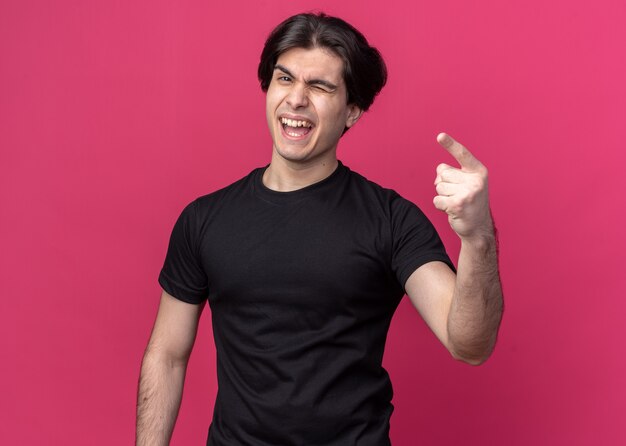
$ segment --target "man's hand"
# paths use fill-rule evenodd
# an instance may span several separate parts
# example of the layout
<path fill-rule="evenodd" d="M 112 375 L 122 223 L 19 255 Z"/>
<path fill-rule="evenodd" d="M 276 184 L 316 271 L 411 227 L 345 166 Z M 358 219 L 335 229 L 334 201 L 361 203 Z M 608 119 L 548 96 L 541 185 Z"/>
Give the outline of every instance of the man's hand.
<path fill-rule="evenodd" d="M 438 166 L 435 182 L 437 194 L 433 201 L 436 208 L 447 213 L 449 222 L 453 230 L 463 239 L 469 239 L 483 235 L 493 235 L 493 224 L 489 208 L 488 187 L 488 173 L 486 167 L 461 144 L 445 133 L 440 133 L 437 137 L 437 141 L 455 158 L 460 165 L 460 169 L 443 163 Z"/>

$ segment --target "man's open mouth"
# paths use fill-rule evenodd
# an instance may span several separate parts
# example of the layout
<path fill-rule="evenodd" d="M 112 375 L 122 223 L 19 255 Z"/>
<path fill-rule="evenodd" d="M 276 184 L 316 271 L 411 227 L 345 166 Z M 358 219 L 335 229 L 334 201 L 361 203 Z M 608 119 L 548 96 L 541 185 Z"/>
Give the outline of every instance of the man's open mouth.
<path fill-rule="evenodd" d="M 285 133 L 290 136 L 295 138 L 304 136 L 309 133 L 313 126 L 312 122 L 305 120 L 298 120 L 281 117 L 280 120 Z"/>

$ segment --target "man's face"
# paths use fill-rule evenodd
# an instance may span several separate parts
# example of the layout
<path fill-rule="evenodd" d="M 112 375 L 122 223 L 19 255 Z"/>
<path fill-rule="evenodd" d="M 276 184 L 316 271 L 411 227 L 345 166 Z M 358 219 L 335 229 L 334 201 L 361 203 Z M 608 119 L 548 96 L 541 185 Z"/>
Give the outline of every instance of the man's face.
<path fill-rule="evenodd" d="M 347 105 L 347 92 L 343 77 L 343 61 L 327 49 L 319 48 L 307 49 L 295 48 L 282 53 L 279 57 L 266 96 L 266 114 L 269 128 L 273 141 L 274 156 L 279 156 L 291 162 L 306 163 L 313 161 L 334 161 L 336 157 L 336 147 L 345 127 L 352 127 L 362 112 L 356 105 Z"/>

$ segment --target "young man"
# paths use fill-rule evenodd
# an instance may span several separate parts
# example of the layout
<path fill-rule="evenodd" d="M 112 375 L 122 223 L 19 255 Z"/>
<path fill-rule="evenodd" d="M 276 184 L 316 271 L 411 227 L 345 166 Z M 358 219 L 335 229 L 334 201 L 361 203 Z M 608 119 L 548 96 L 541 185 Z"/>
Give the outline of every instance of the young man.
<path fill-rule="evenodd" d="M 390 380 L 381 364 L 388 327 L 400 299 L 406 293 L 431 329 L 454 357 L 474 365 L 485 361 L 494 347 L 502 309 L 494 228 L 489 209 L 486 168 L 454 139 L 442 133 L 437 140 L 459 161 L 461 169 L 442 164 L 437 169 L 435 206 L 449 215 L 450 224 L 463 241 L 456 274 L 433 226 L 415 205 L 353 172 L 336 159 L 339 137 L 354 125 L 386 82 L 385 62 L 358 31 L 340 19 L 320 15 L 302 14 L 284 21 L 268 36 L 259 67 L 261 86 L 267 92 L 266 113 L 273 144 L 271 163 L 225 188 L 195 200 L 184 209 L 173 230 L 165 263 L 159 279 L 163 292 L 156 322 L 142 365 L 138 400 L 137 445 L 156 445 L 169 443 L 180 403 L 186 366 L 195 338 L 199 318 L 206 300 L 210 303 L 217 356 L 218 393 L 207 445 L 347 445 L 378 446 L 388 444 L 392 391 Z"/>

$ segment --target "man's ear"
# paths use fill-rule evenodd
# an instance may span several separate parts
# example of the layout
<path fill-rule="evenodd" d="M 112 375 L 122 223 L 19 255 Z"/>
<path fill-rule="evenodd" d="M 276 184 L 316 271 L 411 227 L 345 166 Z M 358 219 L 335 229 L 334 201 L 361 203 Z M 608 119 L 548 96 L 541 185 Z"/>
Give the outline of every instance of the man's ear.
<path fill-rule="evenodd" d="M 358 105 L 352 104 L 350 105 L 349 106 L 348 115 L 346 121 L 345 127 L 349 128 L 353 126 L 358 120 L 364 111 L 357 106 Z"/>

